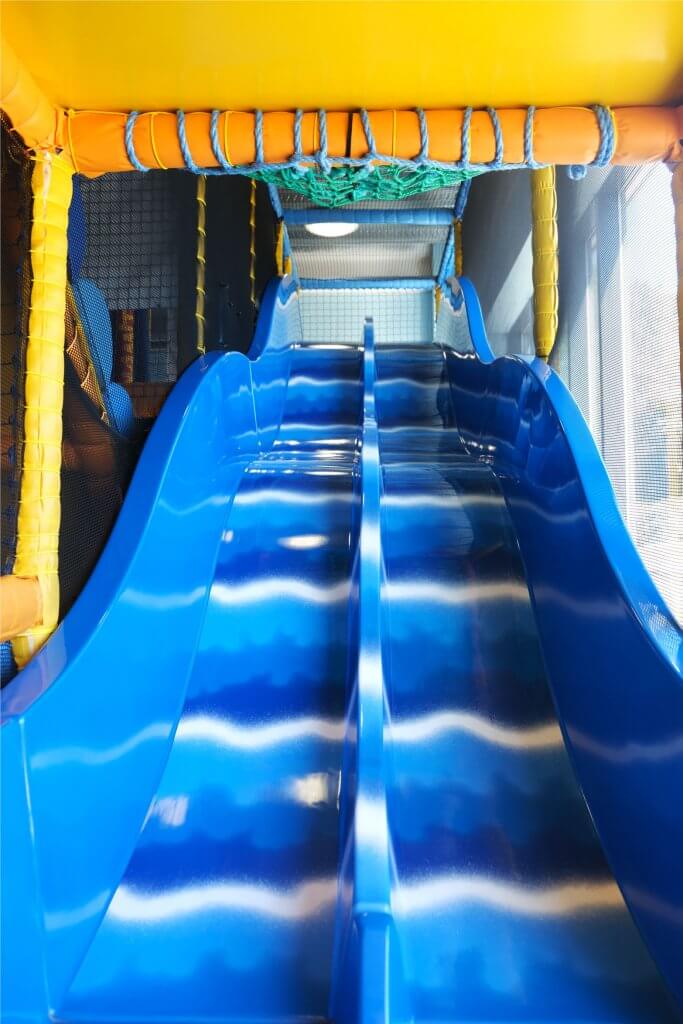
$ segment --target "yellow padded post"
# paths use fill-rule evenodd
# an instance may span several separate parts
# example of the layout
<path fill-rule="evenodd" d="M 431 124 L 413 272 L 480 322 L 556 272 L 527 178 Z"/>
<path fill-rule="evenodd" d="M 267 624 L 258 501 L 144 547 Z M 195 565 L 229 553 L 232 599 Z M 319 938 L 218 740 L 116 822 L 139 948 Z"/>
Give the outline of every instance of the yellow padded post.
<path fill-rule="evenodd" d="M 284 221 L 279 221 L 277 229 L 275 258 L 277 273 L 282 276 L 284 276 L 284 265 L 285 261 L 284 254 Z"/>
<path fill-rule="evenodd" d="M 14 576 L 38 578 L 41 594 L 42 622 L 13 639 L 13 652 L 18 666 L 22 667 L 46 640 L 57 624 L 59 610 L 58 547 L 60 521 L 60 485 L 64 373 L 68 211 L 72 193 L 72 167 L 64 158 L 50 153 L 37 153 L 32 178 L 33 216 L 31 230 L 30 253 L 33 280 L 29 315 L 26 369 L 23 465 L 21 477 Z"/>
<path fill-rule="evenodd" d="M 113 379 L 126 387 L 132 385 L 134 378 L 134 325 L 135 315 L 133 310 L 120 310 L 117 315 L 116 322 L 116 341 L 114 351 L 114 372 Z"/>
<path fill-rule="evenodd" d="M 464 254 L 463 245 L 463 227 L 462 220 L 454 220 L 454 265 L 455 273 L 458 278 L 463 275 Z"/>
<path fill-rule="evenodd" d="M 206 265 L 206 175 L 200 174 L 197 178 L 197 188 L 196 195 L 197 207 L 196 294 L 196 347 L 199 354 L 205 354 L 205 302 L 206 294 L 205 287 Z"/>
<path fill-rule="evenodd" d="M 681 381 L 683 385 L 683 163 L 679 163 L 674 166 L 672 181 L 672 189 L 674 201 L 675 217 L 676 250 L 678 281 L 678 325 Z"/>
<path fill-rule="evenodd" d="M 534 332 L 536 355 L 547 361 L 552 350 L 557 333 L 559 296 L 558 291 L 558 241 L 555 167 L 550 166 L 531 171 L 532 221 Z"/>
<path fill-rule="evenodd" d="M 250 301 L 255 312 L 257 308 L 256 279 L 256 218 L 257 184 L 256 179 L 251 178 L 250 181 L 250 200 L 249 215 L 250 249 L 249 253 Z"/>

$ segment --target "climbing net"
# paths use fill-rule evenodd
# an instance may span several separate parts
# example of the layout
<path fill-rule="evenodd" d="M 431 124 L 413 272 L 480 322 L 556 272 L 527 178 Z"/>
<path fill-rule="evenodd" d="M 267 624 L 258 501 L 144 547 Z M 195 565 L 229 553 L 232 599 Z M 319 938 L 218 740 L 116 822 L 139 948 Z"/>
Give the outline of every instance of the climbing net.
<path fill-rule="evenodd" d="M 475 176 L 478 172 L 474 170 L 448 170 L 432 166 L 416 167 L 399 166 L 390 163 L 359 167 L 333 166 L 325 173 L 317 167 L 307 168 L 284 168 L 280 170 L 265 169 L 254 173 L 253 177 L 275 188 L 282 188 L 299 194 L 318 207 L 337 208 L 353 202 L 401 200 L 430 190 L 457 185 Z"/>

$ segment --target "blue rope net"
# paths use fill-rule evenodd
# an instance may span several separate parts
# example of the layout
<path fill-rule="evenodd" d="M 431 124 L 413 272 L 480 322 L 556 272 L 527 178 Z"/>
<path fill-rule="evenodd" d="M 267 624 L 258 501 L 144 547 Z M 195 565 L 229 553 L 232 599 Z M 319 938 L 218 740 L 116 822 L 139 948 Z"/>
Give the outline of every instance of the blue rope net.
<path fill-rule="evenodd" d="M 359 158 L 330 156 L 328 150 L 326 110 L 318 111 L 319 149 L 314 155 L 304 154 L 302 143 L 303 110 L 295 112 L 293 140 L 294 151 L 290 159 L 281 163 L 267 163 L 264 158 L 263 111 L 256 111 L 254 132 L 256 159 L 252 164 L 236 165 L 230 163 L 221 145 L 218 127 L 220 111 L 212 110 L 210 134 L 212 150 L 218 166 L 208 168 L 197 165 L 190 150 L 185 125 L 185 112 L 176 112 L 178 139 L 186 168 L 193 173 L 211 175 L 241 174 L 267 183 L 272 197 L 276 197 L 278 189 L 283 188 L 302 195 L 317 207 L 336 208 L 352 202 L 400 200 L 430 190 L 457 185 L 490 170 L 540 167 L 533 154 L 533 132 L 535 107 L 531 106 L 526 111 L 523 163 L 505 163 L 502 130 L 497 110 L 491 107 L 485 108 L 491 122 L 495 143 L 494 160 L 478 165 L 470 161 L 472 107 L 464 109 L 461 131 L 461 160 L 449 163 L 437 161 L 429 156 L 429 133 L 426 115 L 422 109 L 417 108 L 421 142 L 419 155 L 409 160 L 377 151 L 369 115 L 365 109 L 359 112 L 367 147 L 365 155 Z M 616 136 L 611 110 L 595 104 L 593 109 L 600 131 L 600 147 L 592 165 L 601 167 L 611 162 L 616 144 Z M 125 144 L 129 160 L 135 169 L 145 172 L 151 169 L 142 164 L 135 151 L 134 130 L 138 112 L 134 111 L 128 115 L 125 128 Z M 584 165 L 567 168 L 571 178 L 578 178 L 587 172 Z"/>
<path fill-rule="evenodd" d="M 263 111 L 255 112 L 255 162 L 245 165 L 234 165 L 229 162 L 220 142 L 218 127 L 220 112 L 215 109 L 211 115 L 211 146 L 219 167 L 207 168 L 197 165 L 189 147 L 183 110 L 176 113 L 179 143 L 186 168 L 194 173 L 211 175 L 234 174 L 245 175 L 267 183 L 272 196 L 281 188 L 297 192 L 319 207 L 338 207 L 357 201 L 403 199 L 429 190 L 457 185 L 485 171 L 502 167 L 503 141 L 497 113 L 488 108 L 496 139 L 495 159 L 489 164 L 475 165 L 470 162 L 470 127 L 472 108 L 467 108 L 463 120 L 461 142 L 462 160 L 451 163 L 438 162 L 430 158 L 427 119 L 422 109 L 417 110 L 421 140 L 420 153 L 413 159 L 403 159 L 377 151 L 368 111 L 359 112 L 367 144 L 366 154 L 360 158 L 328 156 L 327 117 L 325 110 L 318 111 L 320 145 L 316 155 L 303 154 L 302 137 L 303 110 L 296 110 L 294 125 L 294 153 L 287 162 L 272 164 L 264 160 Z M 141 162 L 134 147 L 134 130 L 139 112 L 133 111 L 128 116 L 125 129 L 125 144 L 129 160 L 135 169 L 146 172 L 152 169 Z"/>

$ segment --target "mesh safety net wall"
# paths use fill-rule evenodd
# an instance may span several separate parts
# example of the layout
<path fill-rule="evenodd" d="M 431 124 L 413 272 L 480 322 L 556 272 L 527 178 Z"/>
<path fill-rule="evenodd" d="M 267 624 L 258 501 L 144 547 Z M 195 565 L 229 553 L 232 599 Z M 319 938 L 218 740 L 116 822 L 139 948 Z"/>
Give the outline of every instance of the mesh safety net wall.
<path fill-rule="evenodd" d="M 122 312 L 133 318 L 135 362 L 128 370 L 136 405 L 155 390 L 150 385 L 170 384 L 197 355 L 196 293 L 197 213 L 197 177 L 184 171 L 153 171 L 107 174 L 93 180 L 78 175 L 78 188 L 82 198 L 87 244 L 80 274 L 95 283 L 104 296 L 116 332 Z M 252 304 L 249 271 L 250 235 L 249 215 L 250 181 L 245 177 L 210 177 L 206 184 L 206 348 L 247 349 L 253 332 L 257 308 Z M 259 185 L 256 196 L 255 267 L 257 299 L 274 273 L 275 223 L 266 187 Z"/>
<path fill-rule="evenodd" d="M 77 178 L 85 216 L 87 243 L 81 271 L 83 277 L 94 282 L 103 294 L 109 311 L 131 310 L 137 317 L 136 329 L 138 334 L 136 379 L 152 382 L 169 382 L 177 379 L 178 365 L 185 366 L 194 353 L 194 291 L 196 232 L 194 195 L 195 181 L 191 176 L 179 171 L 164 172 L 107 174 L 95 179 Z"/>
<path fill-rule="evenodd" d="M 285 217 L 295 270 L 299 277 L 332 280 L 433 277 L 438 274 L 448 241 L 459 187 L 438 188 L 403 201 L 364 200 L 346 205 L 345 210 L 351 222 L 351 232 L 341 237 L 324 237 L 315 233 L 315 223 L 301 222 L 316 208 L 310 199 L 289 191 L 283 191 L 279 197 Z M 353 211 L 376 216 L 353 225 Z M 410 213 L 415 213 L 415 224 L 410 221 Z"/>
<path fill-rule="evenodd" d="M 495 353 L 501 355 L 512 353 L 534 354 L 530 180 L 530 171 L 514 170 L 501 174 L 484 175 L 473 184 L 464 219 L 463 231 L 464 271 L 476 286 L 485 318 L 488 339 Z M 591 178 L 599 172 L 592 169 L 588 174 Z M 560 173 L 557 178 L 561 181 L 567 176 Z"/>
<path fill-rule="evenodd" d="M 361 343 L 364 319 L 372 316 L 376 343 L 408 344 L 432 342 L 433 338 L 434 316 L 434 295 L 431 289 L 398 288 L 384 289 L 380 286 L 376 288 L 327 288 L 303 289 L 300 294 L 302 324 L 304 341 L 356 345 Z"/>
<path fill-rule="evenodd" d="M 298 274 L 302 277 L 328 279 L 432 277 L 437 275 L 448 235 L 448 228 L 443 226 L 426 227 L 413 225 L 361 224 L 352 234 L 336 239 L 314 237 L 302 226 L 289 227 L 289 236 Z"/>

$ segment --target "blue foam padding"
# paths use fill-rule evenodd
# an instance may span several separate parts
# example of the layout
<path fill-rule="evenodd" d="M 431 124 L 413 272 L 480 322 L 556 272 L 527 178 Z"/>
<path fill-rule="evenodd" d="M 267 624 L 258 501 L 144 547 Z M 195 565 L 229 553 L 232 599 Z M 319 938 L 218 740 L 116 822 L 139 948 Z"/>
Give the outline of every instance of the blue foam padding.
<path fill-rule="evenodd" d="M 75 280 L 80 276 L 87 246 L 87 234 L 86 221 L 79 181 L 79 176 L 75 175 L 73 179 L 73 187 L 72 198 L 69 210 L 67 235 L 68 247 L 68 262 L 70 279 Z"/>
<path fill-rule="evenodd" d="M 79 313 L 84 328 L 110 420 L 115 429 L 120 433 L 126 435 L 131 433 L 135 424 L 132 403 L 124 388 L 112 383 L 113 361 L 113 340 L 110 314 L 103 294 L 94 282 L 82 278 L 75 280 L 72 287 Z"/>

